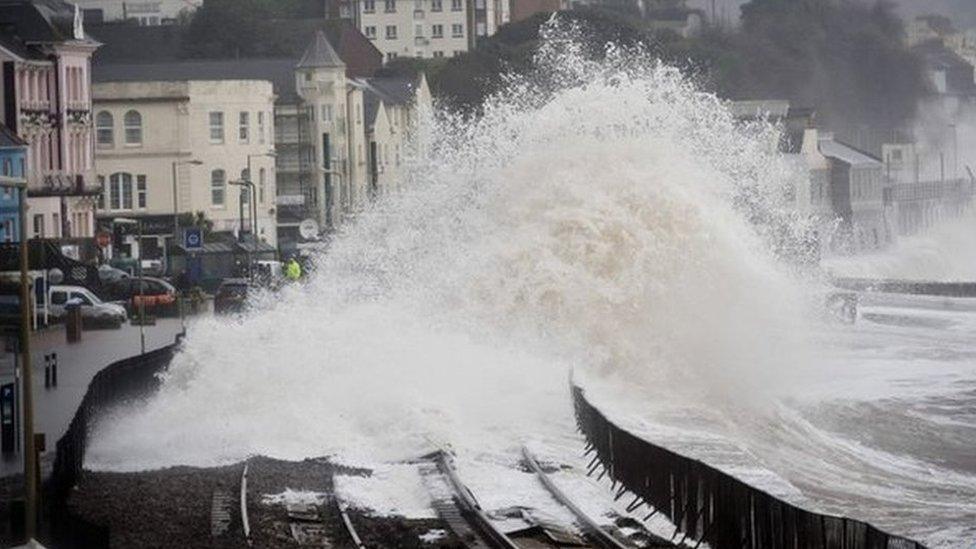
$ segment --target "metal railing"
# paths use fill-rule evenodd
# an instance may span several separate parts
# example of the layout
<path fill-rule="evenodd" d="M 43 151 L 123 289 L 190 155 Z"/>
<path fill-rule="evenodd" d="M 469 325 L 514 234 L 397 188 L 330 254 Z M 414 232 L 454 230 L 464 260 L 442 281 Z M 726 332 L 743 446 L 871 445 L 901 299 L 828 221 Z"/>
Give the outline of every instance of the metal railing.
<path fill-rule="evenodd" d="M 862 521 L 810 512 L 785 502 L 712 467 L 650 443 L 620 428 L 586 400 L 583 390 L 574 385 L 572 389 L 577 424 L 589 443 L 589 452 L 596 453 L 592 463 L 612 479 L 620 497 L 629 491 L 635 498 L 629 507 L 636 509 L 642 502 L 653 509 L 647 519 L 658 513 L 666 515 L 677 528 L 674 538 L 681 536 L 681 541 L 706 542 L 713 548 L 796 549 L 804 548 L 843 549 L 923 549 L 918 542 L 886 533 Z"/>

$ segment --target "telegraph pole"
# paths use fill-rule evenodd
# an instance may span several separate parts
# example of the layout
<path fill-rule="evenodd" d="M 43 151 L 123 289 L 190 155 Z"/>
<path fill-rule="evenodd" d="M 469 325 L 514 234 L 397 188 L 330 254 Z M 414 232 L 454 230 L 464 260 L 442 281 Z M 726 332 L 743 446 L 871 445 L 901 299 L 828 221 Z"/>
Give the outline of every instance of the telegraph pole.
<path fill-rule="evenodd" d="M 26 236 L 27 221 L 26 208 L 26 184 L 15 185 L 18 191 L 20 227 L 19 232 L 19 264 L 21 281 L 20 290 L 20 336 L 21 374 L 23 409 L 25 505 L 25 534 L 28 541 L 36 537 L 37 525 L 37 466 L 34 435 L 34 425 L 32 365 L 30 346 L 30 318 L 31 314 L 30 301 L 30 282 L 28 276 L 28 244 Z"/>

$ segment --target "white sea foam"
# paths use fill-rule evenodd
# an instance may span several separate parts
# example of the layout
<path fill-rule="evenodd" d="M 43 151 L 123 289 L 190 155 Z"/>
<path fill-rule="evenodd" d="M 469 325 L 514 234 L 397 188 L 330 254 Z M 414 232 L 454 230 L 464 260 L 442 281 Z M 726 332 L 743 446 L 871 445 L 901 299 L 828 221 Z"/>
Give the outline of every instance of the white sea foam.
<path fill-rule="evenodd" d="M 890 249 L 862 256 L 828 258 L 824 263 L 827 270 L 838 276 L 891 279 L 940 281 L 947 282 L 976 282 L 976 246 L 973 241 L 976 230 L 976 209 L 970 207 L 965 214 L 957 218 L 949 218 L 918 235 L 902 238 Z"/>

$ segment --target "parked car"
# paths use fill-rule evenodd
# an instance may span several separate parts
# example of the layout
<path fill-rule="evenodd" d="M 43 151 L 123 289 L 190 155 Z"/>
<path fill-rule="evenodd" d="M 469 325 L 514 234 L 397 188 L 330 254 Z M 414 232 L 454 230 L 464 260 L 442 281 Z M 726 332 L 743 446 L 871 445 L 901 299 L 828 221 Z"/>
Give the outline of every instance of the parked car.
<path fill-rule="evenodd" d="M 66 306 L 69 302 L 76 301 L 81 305 L 82 318 L 88 321 L 119 326 L 128 318 L 125 308 L 117 303 L 104 302 L 88 289 L 80 286 L 54 285 L 49 288 L 49 314 L 57 318 L 63 318 L 66 313 Z"/>
<path fill-rule="evenodd" d="M 145 303 L 146 311 L 173 306 L 177 299 L 177 292 L 173 285 L 162 279 L 147 277 L 140 278 L 132 277 L 127 277 L 105 284 L 104 294 L 111 300 L 123 301 L 133 311 L 137 311 L 141 303 Z"/>
<path fill-rule="evenodd" d="M 217 314 L 224 314 L 240 312 L 244 310 L 248 296 L 249 284 L 248 279 L 226 279 L 221 283 L 216 292 L 214 299 L 214 312 Z"/>

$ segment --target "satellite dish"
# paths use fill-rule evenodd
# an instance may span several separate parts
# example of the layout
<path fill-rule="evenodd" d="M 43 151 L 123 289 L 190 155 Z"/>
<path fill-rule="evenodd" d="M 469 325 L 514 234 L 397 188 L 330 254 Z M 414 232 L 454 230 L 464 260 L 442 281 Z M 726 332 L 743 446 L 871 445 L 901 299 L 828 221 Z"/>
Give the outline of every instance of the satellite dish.
<path fill-rule="evenodd" d="M 319 228 L 318 223 L 313 219 L 309 218 L 302 221 L 299 225 L 299 232 L 302 238 L 306 240 L 312 240 L 317 239 L 319 232 Z"/>

